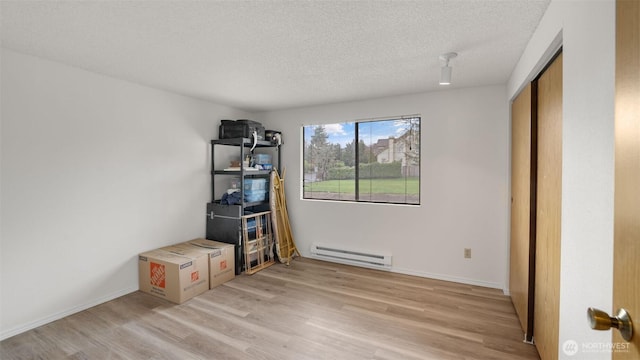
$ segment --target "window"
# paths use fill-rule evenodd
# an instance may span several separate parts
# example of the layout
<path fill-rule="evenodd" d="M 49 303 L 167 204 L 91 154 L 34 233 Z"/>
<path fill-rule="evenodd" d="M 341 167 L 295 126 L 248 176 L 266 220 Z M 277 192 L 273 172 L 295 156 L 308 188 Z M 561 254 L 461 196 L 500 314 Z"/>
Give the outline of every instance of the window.
<path fill-rule="evenodd" d="M 419 192 L 420 160 L 420 118 L 414 116 L 395 119 L 329 124 L 303 126 L 304 147 L 303 152 L 303 199 L 337 200 L 367 202 L 405 204 L 420 204 Z"/>

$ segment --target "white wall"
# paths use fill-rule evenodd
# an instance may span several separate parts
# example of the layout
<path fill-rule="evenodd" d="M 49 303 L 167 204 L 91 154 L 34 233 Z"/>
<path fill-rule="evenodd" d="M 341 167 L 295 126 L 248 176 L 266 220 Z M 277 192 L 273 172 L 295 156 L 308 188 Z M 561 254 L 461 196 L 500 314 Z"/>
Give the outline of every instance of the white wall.
<path fill-rule="evenodd" d="M 303 255 L 310 256 L 309 247 L 314 242 L 337 244 L 353 248 L 390 252 L 393 256 L 393 271 L 500 288 L 506 288 L 507 249 L 509 196 L 509 117 L 505 86 L 484 87 L 444 91 L 271 112 L 255 116 L 271 128 L 283 131 L 284 144 L 282 148 L 283 163 L 286 168 L 286 191 L 295 241 Z M 421 114 L 421 203 L 420 207 L 301 200 L 301 126 L 306 125 L 341 122 L 405 114 Z M 464 247 L 472 248 L 472 259 L 463 259 Z"/>
<path fill-rule="evenodd" d="M 591 306 L 611 312 L 612 302 L 613 210 L 614 109 L 615 5 L 614 0 L 587 1 L 564 1 L 554 0 L 550 5 L 513 74 L 509 82 L 509 94 L 512 98 L 519 87 L 531 78 L 535 68 L 549 53 L 548 49 L 554 47 L 554 39 L 561 37 L 563 48 L 563 140 L 561 251 L 560 327 L 559 358 L 602 359 L 611 359 L 611 352 L 585 352 L 591 346 L 611 343 L 611 331 L 601 332 L 591 330 L 586 320 L 586 309 Z M 564 353 L 562 346 L 568 340 L 577 341 L 580 351 L 572 357 Z"/>
<path fill-rule="evenodd" d="M 4 338 L 63 316 L 138 289 L 136 256 L 139 252 L 175 242 L 205 236 L 205 205 L 209 197 L 209 140 L 217 136 L 217 126 L 221 118 L 236 118 L 247 116 L 236 110 L 160 91 L 3 49 L 1 55 L 1 220 L 1 270 L 0 337 Z"/>

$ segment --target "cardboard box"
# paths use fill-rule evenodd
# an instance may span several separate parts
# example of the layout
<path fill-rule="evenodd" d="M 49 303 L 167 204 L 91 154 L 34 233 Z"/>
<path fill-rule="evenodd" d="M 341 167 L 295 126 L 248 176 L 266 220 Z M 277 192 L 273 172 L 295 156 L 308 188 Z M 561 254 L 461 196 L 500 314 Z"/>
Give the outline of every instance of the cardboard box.
<path fill-rule="evenodd" d="M 167 247 L 139 254 L 139 284 L 140 290 L 179 304 L 192 298 L 208 290 L 209 286 L 209 272 L 208 257 L 201 252 L 193 250 L 189 251 L 180 248 Z"/>
<path fill-rule="evenodd" d="M 208 254 L 209 260 L 209 288 L 211 289 L 235 278 L 235 258 L 234 245 L 220 242 L 203 239 L 197 239 L 186 242 L 186 243 L 195 248 Z"/>

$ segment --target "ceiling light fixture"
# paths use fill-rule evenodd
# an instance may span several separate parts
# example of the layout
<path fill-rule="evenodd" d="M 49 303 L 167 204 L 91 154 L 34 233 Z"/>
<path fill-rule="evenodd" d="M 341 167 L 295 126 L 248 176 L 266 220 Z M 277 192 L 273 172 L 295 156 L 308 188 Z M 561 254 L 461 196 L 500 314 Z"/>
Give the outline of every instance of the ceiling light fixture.
<path fill-rule="evenodd" d="M 449 61 L 457 56 L 458 54 L 454 52 L 450 52 L 439 56 L 439 59 L 444 62 L 444 66 L 442 66 L 441 70 L 441 74 L 439 84 L 442 85 L 451 85 L 451 79 L 452 69 L 449 65 Z"/>

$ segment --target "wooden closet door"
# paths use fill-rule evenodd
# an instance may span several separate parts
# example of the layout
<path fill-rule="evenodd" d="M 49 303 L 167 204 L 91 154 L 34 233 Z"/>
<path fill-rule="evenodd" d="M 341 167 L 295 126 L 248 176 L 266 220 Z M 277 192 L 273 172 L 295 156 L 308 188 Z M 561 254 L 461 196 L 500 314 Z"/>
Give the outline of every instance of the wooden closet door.
<path fill-rule="evenodd" d="M 520 321 L 521 326 L 527 340 L 531 340 L 533 322 L 528 317 L 534 313 L 529 311 L 530 301 L 530 288 L 532 284 L 530 276 L 531 237 L 530 239 L 531 200 L 532 128 L 532 85 L 528 84 L 514 100 L 511 109 L 511 219 L 510 242 L 510 272 L 509 289 L 512 302 Z"/>
<path fill-rule="evenodd" d="M 634 335 L 629 343 L 622 338 L 619 331 L 613 330 L 613 343 L 628 346 L 627 351 L 614 351 L 613 360 L 625 360 L 640 359 L 640 186 L 640 13 L 640 1 L 618 1 L 616 5 L 616 74 L 615 97 L 615 178 L 614 223 L 614 258 L 613 271 L 614 277 L 612 314 L 623 307 L 629 314 L 633 322 Z"/>
<path fill-rule="evenodd" d="M 536 233 L 535 290 L 534 323 L 534 338 L 541 360 L 558 359 L 560 266 L 561 209 L 562 131 L 562 54 L 560 54 L 540 77 L 537 83 L 538 89 L 537 96 L 538 146 Z"/>

